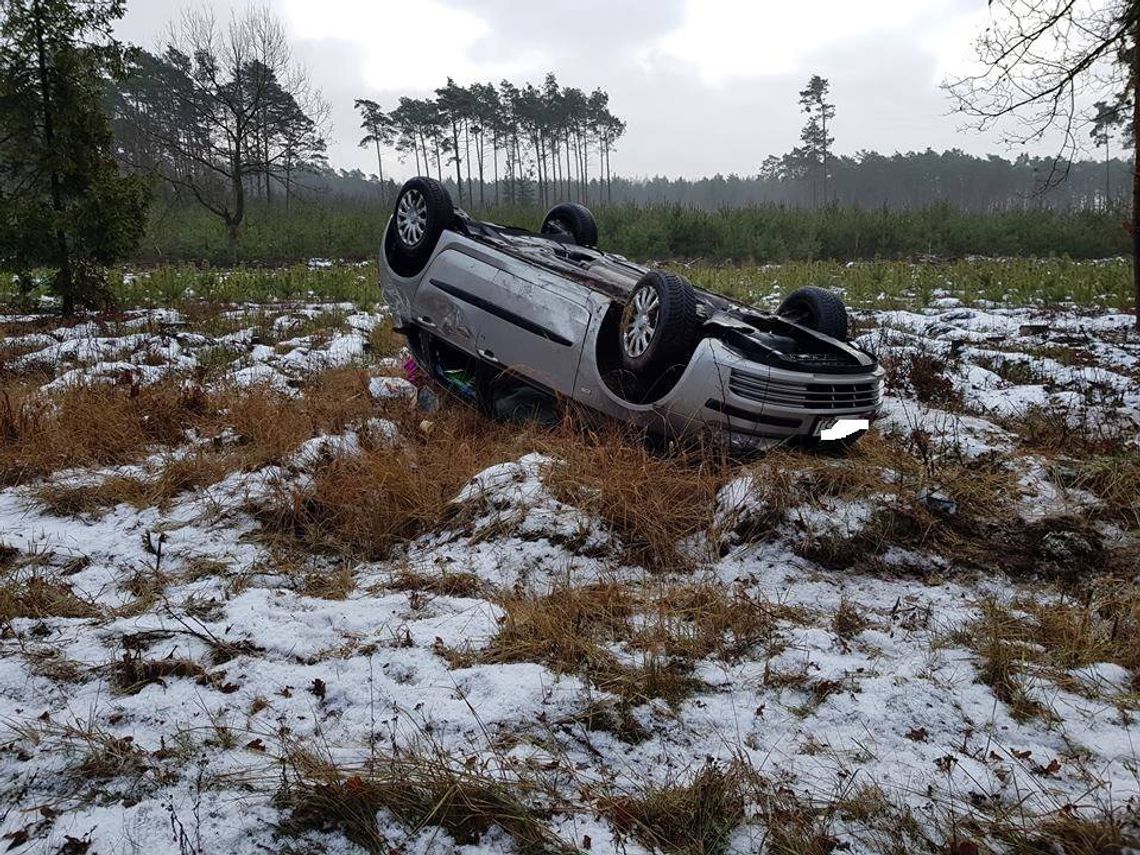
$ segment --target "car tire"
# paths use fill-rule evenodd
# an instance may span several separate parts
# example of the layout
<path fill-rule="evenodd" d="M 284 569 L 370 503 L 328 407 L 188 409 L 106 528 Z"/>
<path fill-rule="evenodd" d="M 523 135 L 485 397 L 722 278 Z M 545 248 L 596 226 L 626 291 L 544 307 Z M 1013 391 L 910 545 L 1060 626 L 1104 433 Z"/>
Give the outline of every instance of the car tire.
<path fill-rule="evenodd" d="M 455 224 L 455 210 L 450 195 L 441 183 L 428 177 L 415 177 L 405 183 L 398 194 L 385 239 L 385 249 L 390 265 L 397 274 L 405 277 L 417 275 L 427 265 L 443 231 Z"/>
<path fill-rule="evenodd" d="M 543 221 L 540 233 L 548 235 L 565 235 L 571 237 L 576 245 L 587 247 L 596 247 L 598 242 L 598 230 L 595 218 L 587 207 L 574 203 L 564 203 L 556 206 L 549 211 Z"/>
<path fill-rule="evenodd" d="M 826 290 L 811 285 L 797 290 L 784 299 L 777 310 L 777 315 L 796 324 L 807 327 L 837 340 L 844 341 L 848 338 L 848 317 L 844 303 L 837 296 Z"/>
<path fill-rule="evenodd" d="M 688 362 L 699 323 L 695 288 L 684 277 L 667 271 L 654 270 L 648 273 L 637 283 L 623 311 L 618 329 L 619 343 L 623 365 L 645 381 L 652 381 L 671 369 Z"/>

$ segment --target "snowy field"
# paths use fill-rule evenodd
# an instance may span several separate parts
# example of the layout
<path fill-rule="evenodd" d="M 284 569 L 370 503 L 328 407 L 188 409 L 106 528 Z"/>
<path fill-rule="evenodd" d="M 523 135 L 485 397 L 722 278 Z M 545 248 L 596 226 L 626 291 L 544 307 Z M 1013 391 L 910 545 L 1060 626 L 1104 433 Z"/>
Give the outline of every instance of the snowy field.
<path fill-rule="evenodd" d="M 1140 342 L 1131 315 L 965 307 L 950 299 L 926 311 L 858 315 L 858 342 L 881 355 L 890 381 L 882 420 L 846 458 L 782 451 L 749 461 L 655 459 L 622 438 L 488 424 L 453 401 L 424 412 L 381 308 L 341 304 L 234 305 L 87 316 L 66 327 L 46 316 L 0 316 L 0 741 L 0 845 L 16 853 L 521 852 L 1121 852 L 1140 835 L 1140 549 L 1140 501 Z"/>

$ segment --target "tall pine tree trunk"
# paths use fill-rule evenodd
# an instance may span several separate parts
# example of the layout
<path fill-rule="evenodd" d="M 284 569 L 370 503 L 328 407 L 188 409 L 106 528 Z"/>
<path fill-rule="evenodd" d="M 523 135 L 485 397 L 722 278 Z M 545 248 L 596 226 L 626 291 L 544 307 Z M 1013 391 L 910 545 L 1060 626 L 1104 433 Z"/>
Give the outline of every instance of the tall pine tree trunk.
<path fill-rule="evenodd" d="M 573 172 L 571 154 L 572 156 L 569 132 L 564 135 L 565 158 L 566 164 L 565 174 L 566 192 L 566 199 L 573 200 L 575 195 L 572 189 Z"/>
<path fill-rule="evenodd" d="M 34 0 L 33 8 L 38 72 L 40 87 L 45 150 L 54 154 L 55 137 L 54 130 L 54 115 L 43 27 L 43 13 L 39 0 Z M 67 240 L 61 223 L 57 223 L 56 235 L 57 271 L 56 289 L 62 296 L 62 313 L 70 316 L 74 311 L 74 289 L 73 274 Z M 64 210 L 60 175 L 53 164 L 50 175 L 50 184 L 53 211 L 60 220 Z"/>
<path fill-rule="evenodd" d="M 459 135 L 457 122 L 452 121 L 453 131 L 453 137 L 454 155 L 456 170 L 456 176 L 457 190 L 460 206 L 463 206 L 463 185 L 461 173 L 459 146 Z"/>
<path fill-rule="evenodd" d="M 235 265 L 237 260 L 237 248 L 245 213 L 246 196 L 245 185 L 245 176 L 242 169 L 240 153 L 234 152 L 231 161 L 231 167 L 232 171 L 231 182 L 233 196 L 232 200 L 234 204 L 233 213 L 226 216 L 227 234 L 232 258 Z"/>
<path fill-rule="evenodd" d="M 479 174 L 480 192 L 480 206 L 485 208 L 485 177 L 484 173 L 485 159 L 484 134 L 481 129 L 477 137 L 477 166 Z"/>
<path fill-rule="evenodd" d="M 1140 331 L 1140 19 L 1137 19 L 1134 31 L 1133 59 L 1131 73 L 1131 82 L 1133 101 L 1133 134 L 1134 144 L 1132 221 L 1133 267 L 1134 298 L 1136 313 L 1136 328 Z"/>
<path fill-rule="evenodd" d="M 386 197 L 386 189 L 384 181 L 381 146 L 378 138 L 376 141 L 376 147 L 378 162 L 379 177 L 381 189 L 381 196 L 382 202 Z"/>
<path fill-rule="evenodd" d="M 468 204 L 473 206 L 474 200 L 473 175 L 471 165 L 470 122 L 465 121 L 464 126 L 464 141 L 466 165 L 468 189 Z"/>
<path fill-rule="evenodd" d="M 499 173 L 498 168 L 498 154 L 500 141 L 497 134 L 493 138 L 492 146 L 493 162 L 494 198 L 496 207 L 498 207 L 500 202 Z"/>
<path fill-rule="evenodd" d="M 822 136 L 823 144 L 822 149 L 823 171 L 823 201 L 825 208 L 828 203 L 828 157 L 827 134 L 827 119 L 826 115 L 827 107 L 823 102 L 822 96 L 820 100 L 820 105 L 822 121 Z"/>

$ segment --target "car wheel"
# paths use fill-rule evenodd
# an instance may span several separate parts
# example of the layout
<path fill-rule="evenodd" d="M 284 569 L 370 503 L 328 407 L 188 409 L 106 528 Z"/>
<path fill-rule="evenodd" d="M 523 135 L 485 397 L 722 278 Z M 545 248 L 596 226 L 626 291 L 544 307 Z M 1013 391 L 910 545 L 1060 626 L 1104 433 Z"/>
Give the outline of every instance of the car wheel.
<path fill-rule="evenodd" d="M 639 281 L 624 309 L 619 327 L 620 347 L 624 366 L 644 379 L 652 379 L 680 364 L 687 362 L 692 353 L 692 345 L 698 325 L 696 293 L 692 285 L 683 277 L 666 271 L 650 271 Z"/>
<path fill-rule="evenodd" d="M 389 262 L 395 272 L 402 276 L 413 276 L 423 270 L 431 256 L 443 231 L 455 223 L 455 210 L 449 194 L 439 181 L 426 177 L 415 177 L 406 182 L 397 197 L 394 210 L 385 239 L 385 247 Z"/>
<path fill-rule="evenodd" d="M 810 286 L 796 290 L 783 301 L 777 310 L 777 315 L 791 322 L 807 327 L 837 340 L 844 341 L 848 338 L 848 316 L 843 302 L 835 295 L 821 288 Z"/>
<path fill-rule="evenodd" d="M 542 224 L 541 233 L 549 235 L 565 235 L 571 237 L 576 245 L 586 247 L 596 247 L 598 240 L 598 231 L 596 221 L 592 213 L 585 206 L 574 203 L 566 203 L 555 206 L 548 212 Z"/>

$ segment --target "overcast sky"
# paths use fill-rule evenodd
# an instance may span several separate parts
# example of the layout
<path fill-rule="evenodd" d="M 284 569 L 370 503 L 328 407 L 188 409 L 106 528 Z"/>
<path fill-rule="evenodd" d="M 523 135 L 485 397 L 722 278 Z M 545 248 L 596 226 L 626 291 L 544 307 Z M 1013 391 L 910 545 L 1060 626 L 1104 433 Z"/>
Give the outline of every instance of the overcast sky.
<path fill-rule="evenodd" d="M 513 80 L 539 82 L 552 69 L 562 83 L 589 91 L 599 86 L 611 94 L 611 108 L 629 127 L 613 157 L 614 171 L 629 175 L 699 176 L 720 173 L 755 174 L 766 155 L 785 152 L 797 143 L 804 116 L 799 113 L 798 92 L 813 72 L 829 78 L 837 115 L 833 125 L 837 152 L 959 148 L 976 153 L 1012 155 L 993 138 L 963 131 L 938 83 L 969 65 L 972 40 L 988 20 L 984 0 L 666 0 L 267 0 L 294 36 L 296 51 L 332 106 L 332 165 L 375 172 L 375 157 L 355 145 L 360 137 L 352 100 L 368 96 L 390 109 L 401 95 L 424 97 L 451 75 L 459 82 Z M 169 22 L 188 4 L 174 0 L 131 0 L 119 31 L 124 39 L 153 49 Z M 212 5 L 222 17 L 246 7 L 246 0 L 191 0 L 191 6 Z M 405 177 L 415 168 L 391 156 L 394 176 Z"/>

